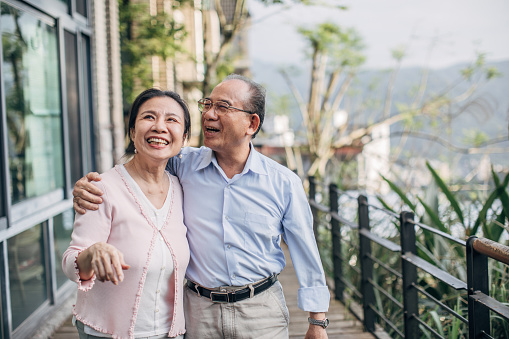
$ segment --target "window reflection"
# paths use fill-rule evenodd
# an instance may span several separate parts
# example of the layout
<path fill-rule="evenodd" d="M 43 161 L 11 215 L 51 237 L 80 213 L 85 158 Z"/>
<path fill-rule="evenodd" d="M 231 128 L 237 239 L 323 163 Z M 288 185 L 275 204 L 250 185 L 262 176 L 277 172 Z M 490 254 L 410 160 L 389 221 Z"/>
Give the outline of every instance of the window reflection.
<path fill-rule="evenodd" d="M 39 224 L 28 230 L 17 235 L 7 241 L 11 305 L 13 329 L 17 327 L 47 299 L 46 275 L 43 257 L 42 224 Z"/>
<path fill-rule="evenodd" d="M 73 228 L 74 210 L 70 209 L 54 217 L 54 222 L 53 227 L 54 233 L 55 255 L 55 263 L 57 283 L 58 288 L 68 281 L 68 280 L 63 271 L 61 266 L 63 254 L 68 247 L 71 239 L 71 235 Z"/>
<path fill-rule="evenodd" d="M 4 331 L 4 325 L 3 318 L 4 320 L 3 313 L 2 309 L 4 308 L 0 307 L 0 335 L 2 339 L 5 332 Z M 0 292 L 0 305 L 3 305 L 2 299 L 2 295 Z"/>
<path fill-rule="evenodd" d="M 92 112 L 91 97 L 91 69 L 90 46 L 90 38 L 85 35 L 81 35 L 81 58 L 83 61 L 81 64 L 83 77 L 81 80 L 81 85 L 83 89 L 83 112 Z M 95 168 L 93 151 L 94 147 L 93 142 L 93 135 L 90 134 L 93 130 L 92 114 L 83 114 L 83 122 L 86 127 L 84 130 L 84 137 L 82 147 L 85 172 L 89 172 Z"/>
<path fill-rule="evenodd" d="M 76 35 L 67 31 L 64 31 L 64 36 L 66 60 L 66 72 L 67 105 L 69 132 L 69 139 L 71 178 L 71 183 L 75 182 L 82 177 L 83 173 L 81 142 L 81 127 L 78 92 L 78 74 L 77 51 L 77 42 Z"/>
<path fill-rule="evenodd" d="M 1 3 L 1 22 L 3 61 L 3 73 L 5 93 L 5 100 L 8 134 L 8 150 L 12 200 L 13 204 L 22 200 L 44 194 L 63 186 L 63 177 L 60 98 L 56 29 L 39 20 L 30 14 Z"/>
<path fill-rule="evenodd" d="M 87 17 L 87 1 L 85 0 L 76 0 L 76 12 L 84 16 L 85 17 Z"/>

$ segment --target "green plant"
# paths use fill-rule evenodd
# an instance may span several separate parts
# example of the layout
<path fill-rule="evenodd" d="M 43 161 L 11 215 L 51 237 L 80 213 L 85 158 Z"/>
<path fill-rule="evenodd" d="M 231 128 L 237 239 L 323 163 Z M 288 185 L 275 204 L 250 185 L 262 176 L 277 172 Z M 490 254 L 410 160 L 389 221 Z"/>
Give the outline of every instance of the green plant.
<path fill-rule="evenodd" d="M 401 200 L 401 206 L 395 207 L 381 197 L 377 197 L 384 208 L 397 215 L 400 208 L 413 211 L 417 221 L 427 224 L 446 234 L 453 234 L 457 237 L 465 238 L 471 235 L 479 235 L 501 243 L 507 243 L 508 235 L 507 224 L 509 209 L 509 197 L 508 193 L 509 173 L 502 179 L 492 170 L 492 191 L 482 200 L 478 194 L 467 194 L 452 190 L 429 163 L 427 165 L 433 179 L 433 183 L 440 189 L 439 205 L 434 206 L 423 196 L 413 196 L 405 192 L 389 179 L 384 179 Z M 416 227 L 416 244 L 419 256 L 439 268 L 466 282 L 466 260 L 465 247 L 443 237 Z M 424 297 L 420 302 L 420 318 L 447 338 L 463 338 L 468 336 L 468 326 L 460 320 Z M 437 279 L 419 270 L 418 283 L 425 291 L 442 302 L 461 316 L 465 316 L 467 312 L 466 291 L 459 292 Z M 343 226 L 341 231 L 342 237 L 343 278 L 356 288 L 360 289 L 358 250 L 353 244 L 358 244 L 358 230 Z M 490 297 L 506 303 L 509 299 L 509 266 L 490 259 L 489 264 Z M 372 231 L 395 243 L 399 243 L 399 223 L 396 217 L 389 221 L 385 214 L 381 216 L 370 212 L 370 226 Z M 401 279 L 374 263 L 373 281 L 397 300 L 402 303 Z M 387 300 L 386 296 L 375 290 L 375 303 L 379 311 L 402 332 L 403 326 L 403 316 L 400 308 Z M 372 245 L 372 255 L 392 269 L 400 272 L 400 258 L 381 246 Z M 509 337 L 509 321 L 491 312 L 491 334 L 495 337 Z M 386 331 L 394 337 L 400 337 L 393 328 L 385 326 Z M 330 257 L 328 261 L 332 266 L 331 251 L 322 248 L 321 252 Z M 319 247 L 331 246 L 324 237 Z M 347 289 L 355 301 L 361 302 L 356 294 Z M 326 224 L 325 213 L 321 213 L 321 225 Z M 340 206 L 340 214 L 348 214 L 345 208 Z M 329 231 L 326 227 L 322 226 L 325 233 Z M 379 320 L 380 325 L 384 325 L 383 321 Z M 426 329 L 421 333 L 428 333 Z"/>

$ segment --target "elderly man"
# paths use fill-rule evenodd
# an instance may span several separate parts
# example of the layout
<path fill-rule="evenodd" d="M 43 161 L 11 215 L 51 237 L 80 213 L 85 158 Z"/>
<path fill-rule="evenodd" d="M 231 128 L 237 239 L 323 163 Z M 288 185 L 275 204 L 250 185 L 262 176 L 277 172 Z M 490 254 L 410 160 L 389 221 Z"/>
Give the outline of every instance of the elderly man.
<path fill-rule="evenodd" d="M 282 235 L 289 248 L 300 286 L 298 293 L 298 307 L 309 313 L 309 325 L 306 338 L 328 338 L 325 329 L 329 323 L 324 314 L 328 309 L 330 298 L 312 229 L 312 216 L 300 179 L 290 170 L 257 152 L 251 142 L 263 123 L 265 111 L 265 89 L 246 77 L 232 74 L 214 88 L 210 96 L 199 101 L 205 148 L 184 148 L 179 156 L 169 160 L 167 170 L 179 177 L 184 191 L 184 220 L 187 227 L 191 256 L 187 272 L 187 287 L 184 292 L 187 338 L 288 338 L 289 314 L 277 276 L 286 264 L 280 244 Z M 84 213 L 85 209 L 95 209 L 102 193 L 88 181 L 98 179 L 97 173 L 90 173 L 77 182 L 74 191 L 74 206 L 77 212 Z"/>

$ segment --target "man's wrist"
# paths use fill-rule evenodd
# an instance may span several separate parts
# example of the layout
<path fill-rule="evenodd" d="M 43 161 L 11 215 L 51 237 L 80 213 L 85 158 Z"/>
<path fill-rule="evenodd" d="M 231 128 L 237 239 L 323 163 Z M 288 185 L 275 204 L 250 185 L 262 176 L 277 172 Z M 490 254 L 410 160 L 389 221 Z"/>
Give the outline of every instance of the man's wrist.
<path fill-rule="evenodd" d="M 321 319 L 317 319 L 310 317 L 308 319 L 309 324 L 319 326 L 325 329 L 327 328 L 329 324 L 329 320 L 327 318 Z"/>

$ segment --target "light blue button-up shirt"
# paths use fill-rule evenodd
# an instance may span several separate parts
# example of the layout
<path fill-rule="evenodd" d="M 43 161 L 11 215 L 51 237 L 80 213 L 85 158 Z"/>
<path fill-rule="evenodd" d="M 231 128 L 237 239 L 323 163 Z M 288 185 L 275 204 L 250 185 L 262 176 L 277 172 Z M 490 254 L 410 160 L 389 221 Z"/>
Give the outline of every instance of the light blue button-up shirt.
<path fill-rule="evenodd" d="M 234 286 L 242 286 L 265 278 L 275 273 L 280 273 L 285 265 L 285 259 L 280 244 L 282 235 L 289 249 L 300 286 L 298 294 L 298 307 L 307 312 L 327 312 L 330 297 L 312 228 L 312 216 L 308 202 L 299 177 L 287 168 L 262 155 L 251 146 L 251 150 L 243 172 L 229 179 L 218 164 L 213 151 L 207 147 L 195 148 L 185 147 L 181 153 L 181 157 L 174 157 L 168 162 L 167 169 L 179 178 L 184 192 L 184 221 L 188 229 L 187 235 L 192 256 L 185 276 L 201 285 L 210 288 L 229 285 Z"/>

